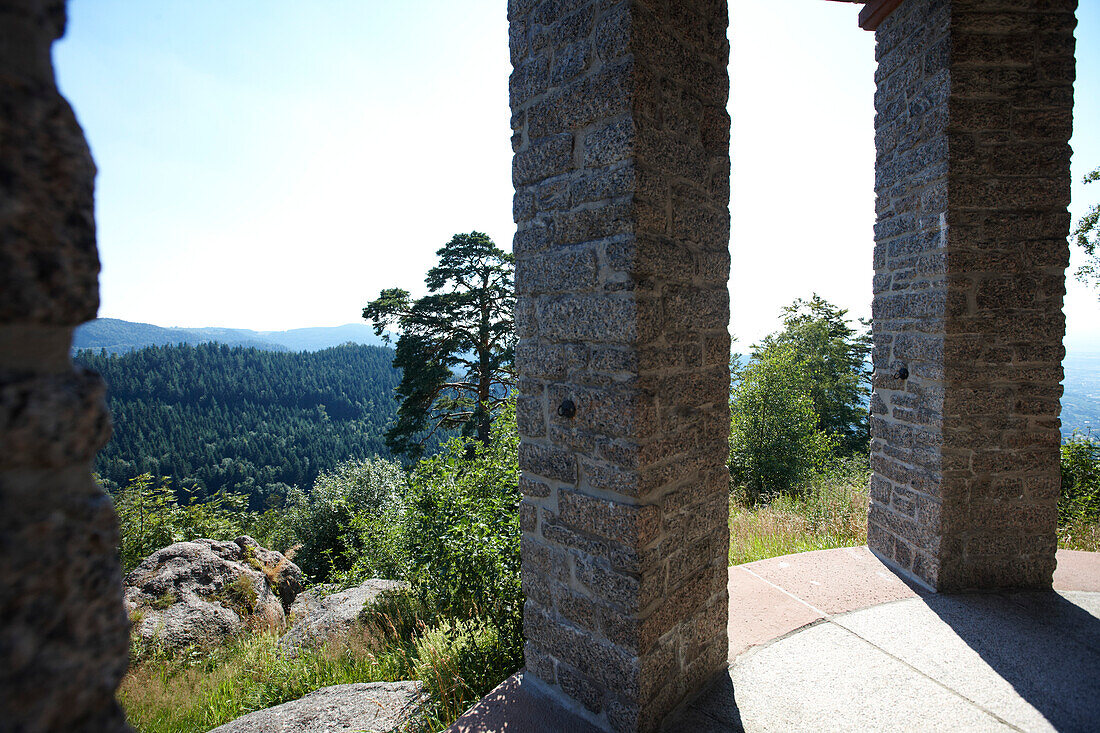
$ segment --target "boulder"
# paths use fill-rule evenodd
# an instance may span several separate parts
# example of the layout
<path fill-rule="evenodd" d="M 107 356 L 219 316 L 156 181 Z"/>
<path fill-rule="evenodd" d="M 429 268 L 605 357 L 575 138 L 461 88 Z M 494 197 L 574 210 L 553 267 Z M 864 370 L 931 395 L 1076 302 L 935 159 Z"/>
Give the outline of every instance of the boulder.
<path fill-rule="evenodd" d="M 143 560 L 125 579 L 125 598 L 135 633 L 143 642 L 174 650 L 190 645 L 209 646 L 250 628 L 281 628 L 285 626 L 286 608 L 304 584 L 303 572 L 280 553 L 260 547 L 252 537 L 242 536 L 231 542 L 202 539 L 176 543 L 155 552 Z"/>
<path fill-rule="evenodd" d="M 254 712 L 214 729 L 211 733 L 375 733 L 387 733 L 404 729 L 417 718 L 430 697 L 420 681 L 401 681 L 346 684 L 322 688 L 299 699 L 270 708 Z"/>
<path fill-rule="evenodd" d="M 290 609 L 292 628 L 280 638 L 280 645 L 290 648 L 319 645 L 332 636 L 348 630 L 360 617 L 366 605 L 372 602 L 385 592 L 408 590 L 409 584 L 400 581 L 381 579 L 370 579 L 358 586 L 337 592 L 332 592 L 332 586 L 320 586 L 298 595 Z"/>

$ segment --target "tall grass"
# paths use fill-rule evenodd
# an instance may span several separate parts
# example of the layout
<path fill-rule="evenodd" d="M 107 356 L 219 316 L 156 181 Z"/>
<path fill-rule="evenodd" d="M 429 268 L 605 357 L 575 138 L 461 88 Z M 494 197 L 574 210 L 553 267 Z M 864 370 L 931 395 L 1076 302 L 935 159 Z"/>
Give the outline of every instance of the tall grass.
<path fill-rule="evenodd" d="M 1100 522 L 1095 518 L 1080 512 L 1079 514 L 1063 514 L 1060 518 L 1058 530 L 1058 547 L 1064 549 L 1100 552 Z"/>
<path fill-rule="evenodd" d="M 354 682 L 400 679 L 401 660 L 394 655 L 378 654 L 356 638 L 334 639 L 322 649 L 305 652 L 291 659 L 277 643 L 278 636 L 268 631 L 231 641 L 223 647 L 211 650 L 194 649 L 180 654 L 154 654 L 135 662 L 121 684 L 118 694 L 130 722 L 139 732 L 178 733 L 208 730 L 250 712 L 291 700 L 324 686 Z"/>
<path fill-rule="evenodd" d="M 733 489 L 730 501 L 730 566 L 800 552 L 865 544 L 867 535 L 868 480 L 869 472 L 865 465 L 848 462 L 838 464 L 807 482 L 794 493 L 769 496 L 753 502 L 744 490 Z M 1078 506 L 1062 503 L 1058 529 L 1058 548 L 1100 552 L 1100 524 L 1095 516 Z"/>
<path fill-rule="evenodd" d="M 730 540 L 729 563 L 734 565 L 792 553 L 866 544 L 867 484 L 869 474 L 865 464 L 849 461 L 838 463 L 806 482 L 795 492 L 764 497 L 754 503 L 744 490 L 733 489 L 730 503 Z"/>

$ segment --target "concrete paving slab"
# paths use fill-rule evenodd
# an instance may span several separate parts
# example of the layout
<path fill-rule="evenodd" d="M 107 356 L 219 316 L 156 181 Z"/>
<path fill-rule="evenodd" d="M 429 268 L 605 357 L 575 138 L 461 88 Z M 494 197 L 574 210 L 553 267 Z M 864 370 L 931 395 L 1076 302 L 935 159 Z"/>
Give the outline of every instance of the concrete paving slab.
<path fill-rule="evenodd" d="M 1057 565 L 1054 574 L 1053 582 L 1055 590 L 1090 591 L 1100 591 L 1100 553 L 1068 550 L 1058 550 L 1056 554 Z"/>
<path fill-rule="evenodd" d="M 730 671 L 728 685 L 715 687 L 665 728 L 670 731 L 816 731 L 892 731 L 941 730 L 1002 731 L 1011 729 L 963 698 L 836 625 L 824 622 L 742 655 Z"/>
<path fill-rule="evenodd" d="M 752 646 L 766 642 L 825 617 L 821 612 L 798 600 L 740 566 L 729 568 L 729 618 L 727 626 L 729 641 L 729 660 L 733 659 Z"/>
<path fill-rule="evenodd" d="M 866 548 L 865 546 L 801 553 L 758 561 L 739 566 L 792 594 L 812 606 L 829 614 L 842 613 L 880 603 L 915 597 L 918 593 Z"/>
<path fill-rule="evenodd" d="M 831 625 L 839 625 L 1013 725 L 1028 731 L 1061 730 L 1100 730 L 1100 653 L 1076 640 L 1069 630 L 1074 626 L 1100 623 L 1095 616 L 1055 594 L 1047 594 L 1065 607 L 1051 623 L 1037 623 L 1035 618 L 1003 595 L 977 595 L 933 596 L 874 607 L 831 619 Z"/>

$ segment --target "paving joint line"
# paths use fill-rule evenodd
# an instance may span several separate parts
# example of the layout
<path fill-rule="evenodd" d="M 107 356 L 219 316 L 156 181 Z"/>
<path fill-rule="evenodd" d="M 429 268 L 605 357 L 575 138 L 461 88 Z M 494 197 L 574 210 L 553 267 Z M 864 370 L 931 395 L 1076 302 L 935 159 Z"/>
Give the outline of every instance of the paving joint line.
<path fill-rule="evenodd" d="M 833 626 L 841 629 L 892 659 L 907 667 L 920 676 L 925 678 L 986 714 L 1012 730 L 1024 733 L 1025 729 L 1019 727 L 1006 720 L 999 715 L 927 673 L 862 636 L 854 631 L 843 626 L 830 618 L 826 620 Z"/>
<path fill-rule="evenodd" d="M 745 567 L 741 567 L 741 569 L 758 579 L 783 593 L 789 597 L 809 608 L 816 613 L 820 614 L 824 618 L 829 618 L 830 614 L 816 607 L 776 584 L 766 579 Z"/>

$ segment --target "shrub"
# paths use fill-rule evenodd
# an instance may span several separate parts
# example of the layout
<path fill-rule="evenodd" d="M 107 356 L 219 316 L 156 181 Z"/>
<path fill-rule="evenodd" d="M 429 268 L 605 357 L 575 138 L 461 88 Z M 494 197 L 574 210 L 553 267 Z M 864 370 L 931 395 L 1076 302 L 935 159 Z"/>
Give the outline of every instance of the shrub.
<path fill-rule="evenodd" d="M 482 617 L 491 622 L 513 647 L 516 666 L 520 665 L 523 597 L 520 588 L 518 460 L 518 441 L 513 404 L 494 422 L 491 439 L 486 445 L 473 439 L 453 439 L 441 454 L 421 461 L 413 471 L 405 523 L 405 541 L 409 549 L 409 579 L 428 605 L 456 618 Z"/>
<path fill-rule="evenodd" d="M 1090 436 L 1076 433 L 1062 443 L 1061 450 L 1061 491 L 1059 503 L 1059 546 L 1063 548 L 1091 551 L 1100 551 L 1100 441 Z"/>
<path fill-rule="evenodd" d="M 754 357 L 743 369 L 735 369 L 730 401 L 731 414 L 730 463 L 731 480 L 734 487 L 742 487 L 752 501 L 774 494 L 793 491 L 800 483 L 825 466 L 834 451 L 836 441 L 818 427 L 818 419 L 799 358 L 790 344 L 775 344 L 758 358 Z"/>
<path fill-rule="evenodd" d="M 310 576 L 322 580 L 351 573 L 359 577 L 401 577 L 404 564 L 400 527 L 406 489 L 405 475 L 398 464 L 380 457 L 341 463 L 337 468 L 318 477 L 309 495 L 294 487 L 287 496 L 286 519 L 294 542 L 302 544 L 295 562 Z"/>
<path fill-rule="evenodd" d="M 111 493 L 119 523 L 119 550 L 124 573 L 130 571 L 151 553 L 173 543 L 204 537 L 217 540 L 230 540 L 243 533 L 243 527 L 250 517 L 245 510 L 247 499 L 222 492 L 202 503 L 191 496 L 186 504 L 180 504 L 166 477 L 156 480 L 149 474 L 142 474 L 130 480 L 127 485 Z"/>
<path fill-rule="evenodd" d="M 1100 440 L 1075 433 L 1061 444 L 1061 474 L 1060 517 L 1065 518 L 1080 516 L 1100 520 Z"/>
<path fill-rule="evenodd" d="M 225 585 L 216 599 L 243 619 L 253 614 L 255 610 L 258 597 L 258 593 L 252 577 L 242 573 Z"/>

